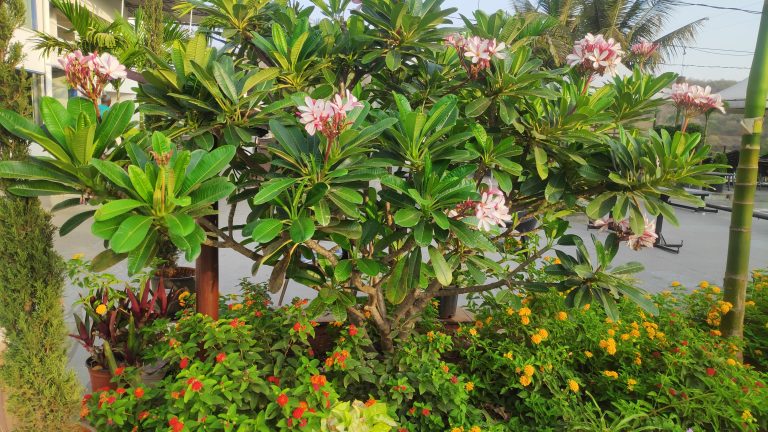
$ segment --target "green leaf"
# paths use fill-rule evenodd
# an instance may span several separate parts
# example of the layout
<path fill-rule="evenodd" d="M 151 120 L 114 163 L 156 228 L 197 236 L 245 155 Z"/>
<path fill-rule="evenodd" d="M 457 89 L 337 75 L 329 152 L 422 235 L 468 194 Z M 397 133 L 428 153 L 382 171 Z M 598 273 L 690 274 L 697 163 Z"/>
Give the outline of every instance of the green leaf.
<path fill-rule="evenodd" d="M 64 131 L 68 127 L 74 126 L 75 119 L 71 117 L 69 113 L 66 109 L 57 99 L 47 96 L 43 96 L 40 102 L 40 114 L 44 124 L 49 133 L 57 142 L 63 146 L 68 145 Z"/>
<path fill-rule="evenodd" d="M 415 226 L 419 221 L 421 219 L 422 213 L 416 209 L 410 208 L 404 208 L 399 210 L 395 213 L 394 220 L 397 225 L 401 226 L 406 228 Z"/>
<path fill-rule="evenodd" d="M 168 227 L 170 233 L 178 236 L 185 237 L 192 233 L 196 225 L 194 219 L 188 215 L 184 214 L 169 214 L 164 216 L 165 222 Z"/>
<path fill-rule="evenodd" d="M 133 215 L 124 220 L 119 227 L 110 240 L 110 248 L 117 253 L 124 253 L 129 252 L 138 247 L 145 238 L 152 224 L 152 217 L 141 215 Z"/>
<path fill-rule="evenodd" d="M 259 220 L 254 224 L 251 236 L 256 243 L 267 243 L 269 242 L 279 235 L 283 228 L 283 224 L 281 220 L 268 218 L 270 219 L 263 219 Z"/>
<path fill-rule="evenodd" d="M 105 240 L 109 240 L 114 234 L 122 222 L 126 218 L 122 217 L 118 217 L 103 221 L 97 221 L 93 222 L 91 226 L 91 230 L 92 234 L 97 237 Z"/>
<path fill-rule="evenodd" d="M 148 203 L 152 202 L 154 190 L 154 188 L 146 175 L 141 169 L 134 165 L 130 165 L 128 168 L 128 175 L 134 190 L 139 197 Z"/>
<path fill-rule="evenodd" d="M 90 164 L 109 180 L 117 186 L 127 190 L 132 190 L 132 184 L 128 174 L 118 165 L 113 162 L 97 159 L 91 159 Z"/>
<path fill-rule="evenodd" d="M 225 145 L 205 154 L 189 172 L 184 180 L 184 184 L 181 190 L 182 194 L 188 191 L 198 184 L 220 173 L 229 163 L 235 155 L 236 147 L 229 145 Z"/>
<path fill-rule="evenodd" d="M 300 217 L 292 221 L 292 223 L 289 232 L 291 239 L 296 243 L 301 243 L 309 239 L 311 239 L 315 232 L 315 228 L 313 220 L 307 217 Z"/>
<path fill-rule="evenodd" d="M 136 200 L 130 199 L 121 199 L 106 203 L 97 210 L 95 216 L 95 221 L 102 221 L 110 219 L 128 212 L 129 211 L 139 207 L 146 206 L 146 204 Z"/>
<path fill-rule="evenodd" d="M 533 147 L 537 171 L 541 179 L 546 179 L 548 176 L 548 167 L 547 165 L 548 161 L 548 157 L 546 151 L 542 148 L 538 146 Z"/>
<path fill-rule="evenodd" d="M 385 284 L 385 296 L 389 302 L 395 305 L 399 304 L 404 300 L 408 290 L 407 285 L 401 280 L 407 259 L 400 259 L 396 264 L 387 281 Z"/>
<path fill-rule="evenodd" d="M 334 268 L 333 273 L 334 279 L 338 282 L 342 282 L 347 280 L 350 276 L 353 268 L 351 260 L 340 260 Z"/>
<path fill-rule="evenodd" d="M 53 195 L 72 194 L 79 193 L 79 191 L 75 188 L 58 183 L 44 180 L 38 180 L 34 181 L 26 181 L 15 183 L 9 186 L 7 190 L 11 194 L 19 196 L 30 197 L 49 196 Z"/>
<path fill-rule="evenodd" d="M 106 112 L 96 130 L 95 147 L 93 154 L 96 158 L 101 157 L 105 150 L 119 137 L 125 133 L 132 120 L 135 110 L 135 106 L 133 101 L 127 100 L 115 104 Z"/>
<path fill-rule="evenodd" d="M 613 268 L 610 273 L 615 275 L 619 275 L 632 274 L 638 273 L 644 270 L 644 266 L 638 262 L 628 262 L 623 264 L 622 264 Z"/>
<path fill-rule="evenodd" d="M 421 219 L 413 229 L 413 236 L 416 242 L 420 246 L 428 246 L 432 242 L 433 236 L 432 225 Z"/>
<path fill-rule="evenodd" d="M 152 230 L 149 234 L 139 246 L 128 254 L 128 272 L 130 276 L 139 272 L 148 265 L 159 249 L 158 236 L 157 230 Z"/>
<path fill-rule="evenodd" d="M 486 97 L 482 97 L 471 100 L 466 106 L 465 111 L 465 115 L 470 118 L 477 117 L 484 113 L 490 105 L 492 100 Z"/>
<path fill-rule="evenodd" d="M 437 279 L 443 286 L 449 286 L 452 281 L 452 270 L 441 253 L 435 248 L 430 246 L 428 250 L 433 268 Z"/>
<path fill-rule="evenodd" d="M 49 138 L 41 128 L 28 119 L 10 110 L 0 110 L 0 125 L 12 134 L 27 140 L 35 142 L 39 144 L 49 153 L 59 160 L 70 162 L 71 159 L 67 152 L 57 143 L 53 140 Z"/>
<path fill-rule="evenodd" d="M 271 200 L 290 187 L 296 182 L 296 179 L 290 178 L 277 178 L 268 181 L 262 184 L 258 193 L 254 196 L 253 201 L 255 205 L 263 204 Z"/>
<path fill-rule="evenodd" d="M 95 256 L 91 261 L 91 270 L 97 272 L 101 272 L 106 270 L 113 266 L 119 262 L 126 258 L 127 254 L 117 254 L 110 249 L 106 249 L 100 253 Z"/>
<path fill-rule="evenodd" d="M 92 216 L 95 212 L 95 210 L 91 210 L 83 212 L 74 215 L 62 224 L 59 230 L 61 236 L 68 234 Z"/>
<path fill-rule="evenodd" d="M 358 269 L 365 274 L 372 277 L 377 276 L 380 272 L 380 267 L 379 263 L 375 260 L 371 259 L 357 259 L 356 264 Z"/>
<path fill-rule="evenodd" d="M 449 220 L 451 226 L 451 230 L 461 242 L 471 248 L 489 251 L 495 251 L 496 249 L 493 245 L 483 234 L 478 231 L 471 229 L 466 223 L 452 219 Z"/>

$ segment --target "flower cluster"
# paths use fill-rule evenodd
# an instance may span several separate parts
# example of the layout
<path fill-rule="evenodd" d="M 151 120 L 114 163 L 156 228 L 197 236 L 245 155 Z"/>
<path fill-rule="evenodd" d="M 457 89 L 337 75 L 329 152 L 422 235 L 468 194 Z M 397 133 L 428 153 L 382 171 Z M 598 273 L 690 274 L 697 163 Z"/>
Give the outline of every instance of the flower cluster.
<path fill-rule="evenodd" d="M 594 221 L 594 226 L 602 231 L 607 230 L 614 232 L 618 235 L 619 239 L 623 241 L 627 241 L 628 246 L 635 251 L 645 248 L 653 247 L 659 237 L 656 233 L 656 228 L 655 221 L 644 218 L 644 230 L 640 233 L 634 233 L 631 228 L 628 219 L 617 221 L 608 217 Z"/>
<path fill-rule="evenodd" d="M 67 81 L 70 86 L 83 94 L 89 99 L 93 101 L 98 101 L 107 83 L 111 81 L 126 78 L 127 75 L 125 66 L 121 64 L 117 58 L 108 53 L 104 53 L 100 55 L 96 52 L 85 55 L 79 50 L 57 59 L 65 73 Z"/>
<path fill-rule="evenodd" d="M 712 110 L 717 110 L 725 114 L 723 103 L 719 94 L 712 94 L 710 86 L 703 87 L 696 85 L 692 85 L 684 82 L 677 84 L 673 84 L 670 94 L 670 98 L 675 105 L 682 111 L 685 118 L 690 118 L 700 114 L 704 114 Z"/>
<path fill-rule="evenodd" d="M 459 34 L 451 34 L 445 38 L 445 43 L 455 48 L 459 55 L 462 64 L 472 78 L 477 78 L 479 72 L 490 67 L 490 62 L 492 58 L 502 59 L 506 58 L 506 53 L 503 52 L 507 45 L 503 42 L 499 43 L 494 39 L 486 39 L 475 36 L 467 38 Z"/>
<path fill-rule="evenodd" d="M 307 96 L 305 99 L 305 105 L 299 106 L 297 114 L 309 135 L 315 135 L 318 131 L 325 136 L 330 142 L 338 136 L 348 124 L 347 119 L 347 114 L 355 108 L 363 106 L 351 92 L 347 90 L 345 95 L 339 94 L 335 95 L 332 100 L 314 99 Z"/>
<path fill-rule="evenodd" d="M 602 34 L 594 35 L 588 33 L 583 39 L 576 41 L 573 48 L 573 52 L 566 57 L 566 61 L 570 66 L 577 67 L 586 72 L 595 73 L 602 75 L 606 74 L 611 75 L 615 75 L 617 67 L 621 64 L 622 55 L 624 55 L 620 45 L 612 38 L 606 40 Z"/>
<path fill-rule="evenodd" d="M 505 227 L 505 223 L 512 220 L 503 192 L 497 189 L 491 189 L 482 193 L 480 201 L 468 200 L 459 204 L 449 212 L 447 216 L 455 218 L 467 215 L 472 211 L 477 219 L 477 226 L 480 231 L 490 231 L 493 226 Z"/>
<path fill-rule="evenodd" d="M 642 59 L 647 59 L 653 55 L 657 50 L 659 48 L 659 44 L 651 42 L 646 41 L 642 41 L 631 45 L 630 52 L 635 56 Z"/>

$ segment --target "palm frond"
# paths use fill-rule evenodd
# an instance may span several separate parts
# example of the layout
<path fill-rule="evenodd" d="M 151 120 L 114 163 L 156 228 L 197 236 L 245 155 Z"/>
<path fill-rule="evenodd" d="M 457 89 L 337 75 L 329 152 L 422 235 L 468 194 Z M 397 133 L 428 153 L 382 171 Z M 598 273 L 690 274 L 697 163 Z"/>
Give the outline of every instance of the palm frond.
<path fill-rule="evenodd" d="M 655 43 L 659 44 L 659 50 L 662 58 L 668 58 L 681 52 L 684 46 L 689 44 L 695 40 L 695 37 L 699 30 L 703 27 L 704 23 L 709 18 L 702 18 L 700 19 L 685 25 L 662 36 L 654 40 Z"/>
<path fill-rule="evenodd" d="M 34 46 L 36 50 L 40 50 L 45 57 L 52 55 L 50 54 L 59 55 L 76 50 L 77 48 L 76 43 L 63 40 L 43 32 L 37 31 L 33 40 Z"/>

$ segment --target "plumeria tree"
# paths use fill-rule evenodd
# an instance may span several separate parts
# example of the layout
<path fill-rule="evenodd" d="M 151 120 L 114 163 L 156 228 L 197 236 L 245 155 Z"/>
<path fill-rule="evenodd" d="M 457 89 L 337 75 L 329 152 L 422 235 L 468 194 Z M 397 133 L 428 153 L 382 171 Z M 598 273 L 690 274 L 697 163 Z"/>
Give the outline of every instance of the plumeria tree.
<path fill-rule="evenodd" d="M 674 221 L 674 212 L 660 195 L 695 201 L 682 185 L 706 185 L 719 180 L 705 175 L 714 168 L 703 164 L 708 150 L 697 146 L 699 135 L 645 132 L 636 126 L 665 101 L 653 97 L 674 80 L 674 74 L 649 75 L 640 70 L 595 91 L 588 84 L 597 75 L 613 75 L 625 51 L 617 42 L 599 35 L 588 35 L 574 45 L 568 68 L 550 69 L 534 45 L 555 25 L 545 18 L 476 13 L 458 29 L 449 17 L 457 11 L 437 1 L 314 1 L 324 18 L 311 22 L 312 9 L 265 1 L 253 14 L 212 13 L 209 33 L 237 36 L 223 46 L 210 46 L 202 34 L 174 48 L 171 63 L 160 59 L 143 73 L 147 82 L 139 87 L 139 111 L 153 116 L 153 126 L 164 134 L 136 130 L 110 146 L 109 157 L 89 161 L 95 184 L 106 184 L 89 201 L 96 208 L 93 233 L 108 240 L 112 259 L 127 258 L 133 272 L 151 263 L 159 236 L 167 236 L 193 260 L 204 246 L 231 248 L 254 262 L 253 270 L 270 266 L 269 288 L 276 293 L 291 279 L 318 292 L 308 307 L 313 315 L 329 311 L 340 320 L 350 320 L 375 341 L 380 353 L 391 353 L 435 297 L 498 290 L 499 302 L 518 303 L 517 291 L 559 289 L 571 306 L 599 303 L 612 318 L 618 318 L 617 298 L 625 295 L 655 313 L 655 307 L 628 277 L 641 268 L 637 263 L 610 265 L 622 240 L 637 250 L 653 245 L 652 226 L 645 217 L 661 213 Z M 596 252 L 592 257 L 582 239 L 568 232 L 568 216 L 582 212 L 597 220 L 611 213 L 611 233 L 603 240 L 593 239 Z M 30 161 L 29 170 L 0 166 L 0 173 L 21 186 L 38 180 Z M 204 217 L 219 199 L 227 200 L 231 214 L 222 225 Z M 548 266 L 546 279 L 535 277 L 532 267 L 547 253 L 557 253 L 559 263 Z M 245 224 L 235 224 L 235 210 L 247 207 Z"/>

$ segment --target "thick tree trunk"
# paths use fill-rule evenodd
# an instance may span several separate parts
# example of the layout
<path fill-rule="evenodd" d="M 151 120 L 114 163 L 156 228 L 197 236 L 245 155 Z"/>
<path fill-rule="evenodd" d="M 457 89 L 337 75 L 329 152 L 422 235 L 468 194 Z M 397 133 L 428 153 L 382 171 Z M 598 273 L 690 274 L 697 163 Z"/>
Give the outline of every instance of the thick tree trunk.
<path fill-rule="evenodd" d="M 196 308 L 199 313 L 211 316 L 214 320 L 218 319 L 219 311 L 219 263 L 218 248 L 212 246 L 202 245 L 200 254 L 196 261 Z M 215 214 L 206 218 L 214 225 L 218 225 L 218 218 Z M 218 211 L 218 206 L 213 207 Z"/>
<path fill-rule="evenodd" d="M 754 198 L 757 180 L 760 140 L 765 112 L 765 103 L 768 90 L 768 0 L 765 0 L 752 66 L 749 77 L 745 107 L 744 123 L 745 128 L 741 146 L 739 163 L 736 171 L 726 269 L 724 280 L 724 300 L 732 303 L 733 307 L 724 317 L 721 324 L 721 331 L 725 337 L 743 337 L 744 308 L 749 270 L 752 216 L 754 204 Z"/>

